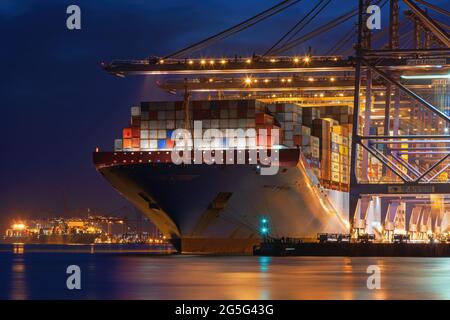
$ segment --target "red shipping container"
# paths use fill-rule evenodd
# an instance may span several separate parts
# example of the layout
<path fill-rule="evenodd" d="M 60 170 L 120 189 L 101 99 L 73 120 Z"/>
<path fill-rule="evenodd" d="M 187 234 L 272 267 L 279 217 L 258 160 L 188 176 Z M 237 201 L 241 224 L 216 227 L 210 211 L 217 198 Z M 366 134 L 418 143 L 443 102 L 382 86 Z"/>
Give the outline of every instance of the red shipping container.
<path fill-rule="evenodd" d="M 256 113 L 255 116 L 255 122 L 257 125 L 272 124 L 273 124 L 273 116 L 270 115 L 265 113 Z"/>
<path fill-rule="evenodd" d="M 123 139 L 131 138 L 132 136 L 132 129 L 130 128 L 123 128 L 123 133 L 122 135 Z"/>
<path fill-rule="evenodd" d="M 149 120 L 157 120 L 157 115 L 158 115 L 157 111 L 149 111 Z"/>
<path fill-rule="evenodd" d="M 141 118 L 140 116 L 132 116 L 131 119 L 131 125 L 134 126 L 140 126 Z"/>
<path fill-rule="evenodd" d="M 136 128 L 134 126 L 132 129 L 132 137 L 135 138 L 140 138 L 140 128 Z"/>
<path fill-rule="evenodd" d="M 266 129 L 267 135 L 271 136 L 273 130 L 279 130 L 279 135 L 281 139 L 282 133 L 282 129 L 279 127 L 275 125 L 271 124 L 258 124 L 254 127 L 256 127 L 256 131 L 258 135 L 260 131 L 261 130 Z"/>
<path fill-rule="evenodd" d="M 174 140 L 168 139 L 166 139 L 166 148 L 172 149 L 174 146 Z"/>
<path fill-rule="evenodd" d="M 140 138 L 132 138 L 132 148 L 140 148 Z"/>
<path fill-rule="evenodd" d="M 302 144 L 302 136 L 300 135 L 294 135 L 293 138 L 294 145 L 299 146 L 303 145 Z"/>
<path fill-rule="evenodd" d="M 124 149 L 128 149 L 132 147 L 132 139 L 130 138 L 125 138 L 127 139 L 123 139 L 123 147 Z"/>

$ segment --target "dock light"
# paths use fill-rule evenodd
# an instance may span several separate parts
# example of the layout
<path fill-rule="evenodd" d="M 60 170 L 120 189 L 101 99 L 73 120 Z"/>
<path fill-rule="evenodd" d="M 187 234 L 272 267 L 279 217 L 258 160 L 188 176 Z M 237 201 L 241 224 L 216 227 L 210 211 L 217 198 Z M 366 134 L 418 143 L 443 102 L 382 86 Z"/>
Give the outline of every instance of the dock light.
<path fill-rule="evenodd" d="M 163 58 L 162 60 L 161 58 L 159 61 L 160 64 L 163 64 L 164 62 Z"/>
<path fill-rule="evenodd" d="M 189 60 L 188 64 L 189 63 L 191 65 L 193 65 L 194 61 L 193 60 Z"/>
<path fill-rule="evenodd" d="M 260 222 L 264 224 L 268 222 L 269 221 L 265 218 L 262 218 L 261 220 L 262 221 Z"/>
<path fill-rule="evenodd" d="M 206 61 L 205 60 L 201 60 L 200 63 L 202 65 L 206 64 Z"/>
<path fill-rule="evenodd" d="M 24 230 L 26 228 L 25 224 L 21 223 L 15 223 L 14 225 L 13 223 L 12 229 L 15 230 Z"/>
<path fill-rule="evenodd" d="M 210 77 L 209 82 L 213 82 L 213 79 L 211 78 Z"/>
<path fill-rule="evenodd" d="M 289 82 L 292 82 L 292 79 L 288 78 L 287 81 L 287 82 L 291 83 Z"/>
<path fill-rule="evenodd" d="M 337 61 L 339 59 L 336 57 L 332 60 Z"/>
<path fill-rule="evenodd" d="M 313 82 L 314 80 L 314 78 L 310 77 L 308 79 L 309 82 Z"/>
<path fill-rule="evenodd" d="M 246 62 L 248 64 L 250 64 L 252 62 L 251 59 L 247 59 Z"/>
<path fill-rule="evenodd" d="M 270 62 L 275 63 L 276 61 L 276 59 L 272 59 L 274 58 L 270 59 Z"/>
<path fill-rule="evenodd" d="M 287 81 L 283 78 L 282 77 L 281 82 L 285 83 L 283 82 Z"/>
<path fill-rule="evenodd" d="M 332 76 L 330 79 L 331 82 L 334 82 L 335 80 L 334 76 L 333 78 Z"/>
<path fill-rule="evenodd" d="M 252 81 L 251 78 L 247 77 L 246 79 L 245 77 L 245 84 L 251 84 Z"/>
<path fill-rule="evenodd" d="M 450 74 L 440 74 L 436 75 L 401 75 L 401 78 L 406 79 L 450 79 Z"/>
<path fill-rule="evenodd" d="M 219 62 L 222 64 L 225 64 L 226 62 L 227 61 L 223 59 Z"/>
<path fill-rule="evenodd" d="M 253 82 L 256 83 L 259 81 L 256 79 L 255 78 Z"/>
<path fill-rule="evenodd" d="M 306 63 L 309 63 L 311 61 L 310 57 L 306 57 L 302 60 Z"/>
<path fill-rule="evenodd" d="M 320 93 L 320 97 L 324 97 L 324 94 L 322 93 Z"/>
<path fill-rule="evenodd" d="M 444 132 L 449 132 L 449 128 L 446 127 L 444 130 Z"/>
<path fill-rule="evenodd" d="M 212 66 L 214 64 L 214 60 L 211 60 L 210 63 Z"/>
<path fill-rule="evenodd" d="M 299 61 L 299 59 L 298 58 L 294 58 L 293 62 L 294 60 L 294 63 L 298 63 Z"/>
<path fill-rule="evenodd" d="M 261 227 L 261 232 L 262 234 L 266 234 L 268 232 L 268 228 L 264 227 L 262 229 Z"/>

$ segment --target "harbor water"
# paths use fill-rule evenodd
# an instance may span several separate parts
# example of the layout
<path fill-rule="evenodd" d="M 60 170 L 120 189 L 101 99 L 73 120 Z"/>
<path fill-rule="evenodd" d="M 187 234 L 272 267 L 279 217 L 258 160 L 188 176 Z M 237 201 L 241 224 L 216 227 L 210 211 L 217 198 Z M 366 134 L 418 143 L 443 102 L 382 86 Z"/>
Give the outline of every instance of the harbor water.
<path fill-rule="evenodd" d="M 0 299 L 7 299 L 450 299 L 450 258 L 402 258 L 290 257 L 218 256 L 201 256 L 168 254 L 167 248 L 142 245 L 0 245 Z M 81 271 L 81 289 L 67 290 L 66 281 L 70 275 L 65 272 L 70 265 L 78 265 Z M 368 289 L 367 280 L 369 266 L 377 266 L 380 273 L 380 289 Z"/>

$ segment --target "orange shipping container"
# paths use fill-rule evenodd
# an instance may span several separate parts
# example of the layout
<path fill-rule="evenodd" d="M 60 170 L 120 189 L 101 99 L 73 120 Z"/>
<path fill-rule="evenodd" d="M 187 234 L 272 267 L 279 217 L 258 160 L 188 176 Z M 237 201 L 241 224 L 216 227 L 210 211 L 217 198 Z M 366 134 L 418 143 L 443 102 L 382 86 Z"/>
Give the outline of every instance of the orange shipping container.
<path fill-rule="evenodd" d="M 140 148 L 140 138 L 132 138 L 132 148 Z"/>
<path fill-rule="evenodd" d="M 174 147 L 174 140 L 168 139 L 166 139 L 166 148 L 171 149 Z"/>
<path fill-rule="evenodd" d="M 123 141 L 123 147 L 124 149 L 128 149 L 132 148 L 132 139 L 130 138 L 124 138 Z"/>

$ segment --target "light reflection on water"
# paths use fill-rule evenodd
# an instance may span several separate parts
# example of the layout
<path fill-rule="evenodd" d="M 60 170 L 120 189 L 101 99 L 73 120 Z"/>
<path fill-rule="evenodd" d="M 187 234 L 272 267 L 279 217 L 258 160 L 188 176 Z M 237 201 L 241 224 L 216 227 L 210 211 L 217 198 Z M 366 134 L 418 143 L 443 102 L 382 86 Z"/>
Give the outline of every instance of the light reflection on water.
<path fill-rule="evenodd" d="M 61 246 L 57 247 L 45 246 L 19 249 L 0 246 L 0 268 L 9 267 L 6 272 L 1 272 L 2 282 L 10 285 L 0 287 L 0 298 L 15 299 L 37 298 L 46 299 L 62 298 L 115 299 L 450 299 L 450 258 L 386 258 L 308 257 L 279 257 L 155 255 L 155 251 L 145 247 L 134 248 L 120 247 L 119 251 L 111 247 L 104 251 L 96 249 L 94 254 L 90 246 L 73 248 Z M 82 291 L 70 291 L 65 288 L 66 269 L 69 264 L 78 264 L 82 271 Z M 366 270 L 369 265 L 379 265 L 381 272 L 381 290 L 370 290 L 366 288 L 367 275 Z"/>

